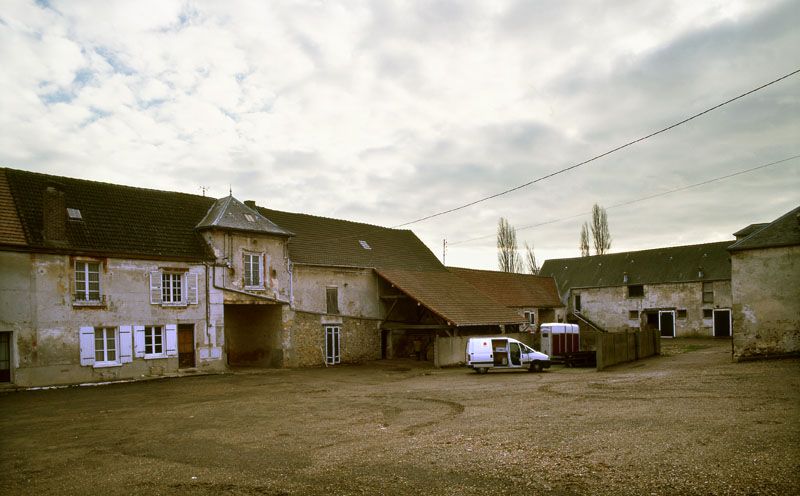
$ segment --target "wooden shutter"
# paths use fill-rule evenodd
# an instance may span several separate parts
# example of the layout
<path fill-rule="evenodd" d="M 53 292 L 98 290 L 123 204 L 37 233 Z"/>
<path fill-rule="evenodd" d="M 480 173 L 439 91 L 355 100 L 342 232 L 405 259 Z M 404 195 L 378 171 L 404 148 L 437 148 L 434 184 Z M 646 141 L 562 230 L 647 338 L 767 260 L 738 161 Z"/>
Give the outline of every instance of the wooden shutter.
<path fill-rule="evenodd" d="M 151 271 L 150 274 L 150 304 L 160 304 L 162 301 L 162 279 L 160 271 Z"/>
<path fill-rule="evenodd" d="M 134 335 L 133 333 L 134 349 L 134 356 L 138 358 L 143 358 L 145 354 L 145 339 L 144 326 L 138 325 L 133 327 Z"/>
<path fill-rule="evenodd" d="M 188 289 L 187 300 L 188 304 L 192 304 L 194 305 L 198 304 L 198 273 L 188 273 L 186 276 Z"/>
<path fill-rule="evenodd" d="M 95 349 L 94 342 L 95 336 L 94 331 L 94 327 L 80 327 L 79 342 L 80 340 L 80 362 L 82 366 L 92 366 L 95 362 Z"/>
<path fill-rule="evenodd" d="M 338 287 L 327 287 L 326 290 L 326 314 L 339 314 L 338 303 Z"/>
<path fill-rule="evenodd" d="M 132 362 L 133 358 L 132 349 L 132 327 L 129 325 L 119 327 L 119 357 L 120 363 L 127 363 Z"/>
<path fill-rule="evenodd" d="M 177 348 L 177 324 L 169 324 L 165 326 L 166 330 L 166 355 L 169 357 L 178 355 Z"/>

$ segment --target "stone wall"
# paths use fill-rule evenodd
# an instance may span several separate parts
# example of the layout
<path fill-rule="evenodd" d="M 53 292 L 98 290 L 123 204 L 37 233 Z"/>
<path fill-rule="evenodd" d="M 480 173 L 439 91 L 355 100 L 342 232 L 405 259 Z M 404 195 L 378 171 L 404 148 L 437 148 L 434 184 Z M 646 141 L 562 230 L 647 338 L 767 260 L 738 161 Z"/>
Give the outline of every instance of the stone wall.
<path fill-rule="evenodd" d="M 684 310 L 686 313 L 684 318 L 676 312 L 675 329 L 676 337 L 701 336 L 713 336 L 713 317 L 705 318 L 704 310 L 732 308 L 731 282 L 726 280 L 711 281 L 713 288 L 713 302 L 703 303 L 703 282 L 652 284 L 644 285 L 644 297 L 628 297 L 627 286 L 572 289 L 570 299 L 570 308 L 575 311 L 575 296 L 580 294 L 581 306 L 580 313 L 607 331 L 618 332 L 645 327 L 646 319 L 642 313 L 647 310 L 667 309 Z"/>
<path fill-rule="evenodd" d="M 381 358 L 381 341 L 379 325 L 380 321 L 376 319 L 368 319 L 343 316 L 333 316 L 286 309 L 284 313 L 283 365 L 290 367 L 325 366 L 325 326 L 338 326 L 340 330 L 340 347 L 341 363 L 357 363 Z"/>
<path fill-rule="evenodd" d="M 733 333 L 734 359 L 739 360 L 756 357 L 791 355 L 800 353 L 800 246 L 732 252 L 733 310 Z"/>

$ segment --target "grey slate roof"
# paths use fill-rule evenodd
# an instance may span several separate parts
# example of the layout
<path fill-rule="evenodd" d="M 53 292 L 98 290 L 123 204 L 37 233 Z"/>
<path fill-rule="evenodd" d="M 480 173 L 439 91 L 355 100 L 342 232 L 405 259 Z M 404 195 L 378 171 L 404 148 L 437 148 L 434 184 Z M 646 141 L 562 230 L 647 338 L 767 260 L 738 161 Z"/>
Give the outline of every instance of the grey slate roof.
<path fill-rule="evenodd" d="M 83 220 L 67 220 L 66 241 L 61 247 L 64 251 L 102 256 L 121 256 L 151 258 L 166 258 L 178 260 L 204 260 L 210 257 L 205 243 L 194 228 L 212 205 L 213 199 L 195 195 L 138 188 L 11 169 L 1 169 L 4 173 L 25 237 L 27 248 L 37 250 L 54 248 L 46 243 L 43 234 L 43 195 L 48 186 L 53 185 L 64 192 L 66 207 L 79 210 Z M 0 239 L 0 244 L 9 244 L 6 239 Z"/>
<path fill-rule="evenodd" d="M 197 225 L 196 229 L 216 228 L 283 236 L 292 236 L 292 233 L 280 227 L 265 217 L 260 213 L 244 204 L 232 196 L 228 196 L 218 200 L 211 206 L 206 215 Z"/>
<path fill-rule="evenodd" d="M 606 287 L 622 286 L 628 284 L 650 284 L 699 281 L 730 280 L 731 276 L 730 258 L 727 249 L 734 241 L 720 242 L 600 255 L 563 259 L 546 260 L 542 267 L 539 275 L 554 276 L 562 296 L 571 288 Z M 698 276 L 698 268 L 703 268 L 703 277 Z M 623 277 L 627 273 L 629 282 L 623 283 Z"/>
<path fill-rule="evenodd" d="M 800 245 L 800 207 L 798 207 L 768 224 L 759 224 L 760 228 L 754 230 L 746 237 L 737 241 L 729 247 L 729 251 L 735 251 Z"/>

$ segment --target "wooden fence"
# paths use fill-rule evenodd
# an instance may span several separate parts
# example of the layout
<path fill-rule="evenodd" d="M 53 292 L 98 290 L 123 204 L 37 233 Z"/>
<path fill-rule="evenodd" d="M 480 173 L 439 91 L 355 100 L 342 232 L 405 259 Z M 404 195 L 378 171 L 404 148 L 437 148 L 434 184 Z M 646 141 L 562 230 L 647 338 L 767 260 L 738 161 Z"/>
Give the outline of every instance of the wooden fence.
<path fill-rule="evenodd" d="M 632 361 L 651 356 L 660 354 L 660 330 L 647 329 L 622 332 L 596 333 L 596 348 L 597 370 L 602 370 L 615 364 Z"/>

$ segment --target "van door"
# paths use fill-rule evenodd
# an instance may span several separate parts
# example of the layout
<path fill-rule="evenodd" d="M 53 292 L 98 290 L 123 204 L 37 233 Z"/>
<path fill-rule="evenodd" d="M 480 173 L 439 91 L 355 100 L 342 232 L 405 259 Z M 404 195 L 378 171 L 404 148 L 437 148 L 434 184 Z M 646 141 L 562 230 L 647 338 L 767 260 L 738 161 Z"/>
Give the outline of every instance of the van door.
<path fill-rule="evenodd" d="M 518 367 L 522 365 L 522 356 L 521 351 L 520 344 L 516 342 L 511 342 L 509 346 L 510 350 L 510 360 L 511 366 L 515 366 Z"/>

